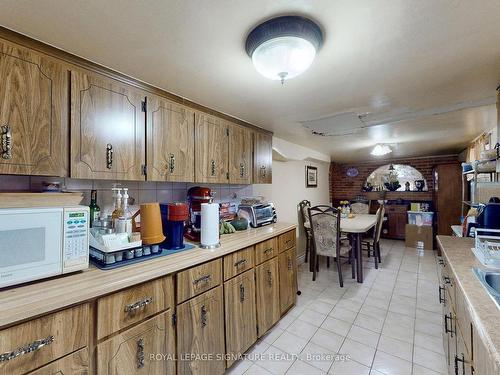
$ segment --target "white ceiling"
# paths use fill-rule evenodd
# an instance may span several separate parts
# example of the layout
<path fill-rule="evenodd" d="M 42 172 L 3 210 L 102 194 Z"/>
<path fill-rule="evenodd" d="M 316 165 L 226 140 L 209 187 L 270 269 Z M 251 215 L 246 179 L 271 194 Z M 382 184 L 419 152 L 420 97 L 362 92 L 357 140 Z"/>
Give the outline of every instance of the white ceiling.
<path fill-rule="evenodd" d="M 146 1 L 128 0 L 1 0 L 0 5 L 0 24 L 120 71 L 205 105 L 271 130 L 279 137 L 328 154 L 336 161 L 369 160 L 369 152 L 375 143 L 386 142 L 394 145 L 395 157 L 459 152 L 475 135 L 496 125 L 495 88 L 500 82 L 500 0 L 316 0 L 150 0 Z M 325 31 L 325 44 L 308 72 L 282 85 L 278 82 L 265 79 L 256 72 L 244 49 L 245 35 L 260 21 L 282 14 L 301 14 L 316 20 Z M 314 135 L 300 123 L 318 119 L 328 119 L 321 122 L 329 133 L 346 135 L 327 137 Z M 346 112 L 365 120 L 358 130 L 344 132 Z"/>

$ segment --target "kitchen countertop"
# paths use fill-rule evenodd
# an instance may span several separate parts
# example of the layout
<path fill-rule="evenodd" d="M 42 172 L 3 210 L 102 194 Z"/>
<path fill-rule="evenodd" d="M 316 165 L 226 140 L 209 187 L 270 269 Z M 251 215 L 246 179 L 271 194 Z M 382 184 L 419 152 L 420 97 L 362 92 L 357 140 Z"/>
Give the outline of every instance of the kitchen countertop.
<path fill-rule="evenodd" d="M 206 262 L 260 242 L 296 228 L 296 224 L 278 222 L 272 225 L 256 228 L 221 236 L 221 247 L 211 250 L 197 248 L 112 270 L 101 270 L 92 265 L 89 269 L 76 273 L 40 281 L 17 287 L 8 288 L 0 291 L 0 328 L 2 328 L 57 310 L 87 301 L 131 286 L 173 273 Z"/>
<path fill-rule="evenodd" d="M 448 264 L 452 270 L 456 278 L 456 283 L 462 291 L 470 307 L 471 318 L 479 336 L 482 340 L 490 352 L 491 359 L 492 357 L 500 367 L 500 310 L 482 285 L 472 271 L 472 267 L 481 267 L 480 263 L 470 249 L 475 246 L 473 238 L 464 238 L 448 236 L 437 236 L 438 243 Z"/>

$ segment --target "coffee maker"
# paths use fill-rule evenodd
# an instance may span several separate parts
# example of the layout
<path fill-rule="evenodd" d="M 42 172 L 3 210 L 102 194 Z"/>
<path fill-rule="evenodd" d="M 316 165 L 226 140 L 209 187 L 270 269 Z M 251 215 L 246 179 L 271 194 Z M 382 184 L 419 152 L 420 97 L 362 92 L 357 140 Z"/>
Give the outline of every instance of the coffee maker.
<path fill-rule="evenodd" d="M 184 236 L 192 241 L 198 242 L 200 241 L 201 227 L 201 203 L 209 203 L 213 200 L 213 196 L 210 188 L 196 186 L 198 187 L 193 187 L 188 190 L 188 196 L 189 212 L 188 225 L 186 226 Z"/>

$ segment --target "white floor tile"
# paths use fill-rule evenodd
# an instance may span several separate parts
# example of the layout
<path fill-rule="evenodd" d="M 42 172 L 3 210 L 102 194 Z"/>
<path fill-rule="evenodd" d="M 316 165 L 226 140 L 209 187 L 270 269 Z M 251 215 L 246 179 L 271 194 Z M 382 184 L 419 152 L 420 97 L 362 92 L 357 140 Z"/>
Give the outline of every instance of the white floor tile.
<path fill-rule="evenodd" d="M 346 338 L 343 345 L 340 349 L 339 354 L 349 355 L 351 359 L 364 365 L 370 367 L 372 364 L 373 358 L 375 353 L 375 349 L 371 347 L 353 340 Z"/>
<path fill-rule="evenodd" d="M 330 370 L 329 374 L 338 375 L 368 375 L 370 372 L 370 368 L 355 361 L 351 360 L 341 361 L 334 362 Z"/>
<path fill-rule="evenodd" d="M 299 355 L 299 360 L 306 362 L 315 367 L 325 372 L 329 370 L 337 354 L 337 351 L 330 350 L 326 348 L 322 347 L 311 342 L 310 341 Z"/>
<path fill-rule="evenodd" d="M 349 338 L 353 340 L 369 346 L 375 349 L 377 346 L 380 334 L 355 325 L 353 325 L 347 336 Z"/>
<path fill-rule="evenodd" d="M 381 351 L 377 351 L 373 364 L 372 368 L 375 370 L 387 375 L 411 375 L 412 371 L 412 363 L 410 362 L 383 352 Z"/>
<path fill-rule="evenodd" d="M 336 334 L 327 330 L 320 328 L 316 332 L 310 341 L 315 344 L 325 348 L 333 352 L 338 352 L 344 340 L 344 337 Z"/>
<path fill-rule="evenodd" d="M 326 314 L 323 314 L 313 310 L 311 308 L 313 304 L 311 304 L 308 309 L 304 310 L 297 318 L 298 319 L 313 325 L 317 327 L 321 326 L 321 325 L 327 316 Z"/>
<path fill-rule="evenodd" d="M 325 372 L 324 372 L 313 366 L 300 360 L 296 360 L 287 372 L 286 374 L 289 375 L 322 375 L 327 373 Z"/>
<path fill-rule="evenodd" d="M 272 373 L 259 366 L 255 364 L 254 364 L 243 374 L 248 375 L 267 375 L 271 374 L 272 375 Z"/>
<path fill-rule="evenodd" d="M 321 328 L 322 328 L 335 333 L 341 336 L 347 336 L 348 333 L 351 328 L 351 323 L 346 322 L 342 320 L 331 317 L 329 317 L 322 323 Z"/>
<path fill-rule="evenodd" d="M 280 349 L 286 353 L 295 354 L 299 354 L 307 344 L 308 340 L 285 331 L 272 345 Z"/>
<path fill-rule="evenodd" d="M 377 350 L 384 352 L 408 361 L 412 361 L 413 351 L 413 345 L 404 341 L 398 340 L 385 335 L 381 335 L 378 345 Z"/>
<path fill-rule="evenodd" d="M 263 358 L 254 363 L 275 375 L 284 375 L 293 363 L 295 359 L 295 357 L 271 345 L 266 351 L 263 356 Z"/>
<path fill-rule="evenodd" d="M 226 374 L 231 375 L 240 375 L 245 373 L 253 364 L 253 362 L 247 359 L 243 359 L 233 364 L 226 372 Z"/>
<path fill-rule="evenodd" d="M 337 306 L 330 312 L 329 316 L 342 320 L 347 322 L 352 323 L 355 321 L 357 313 L 342 307 Z"/>
<path fill-rule="evenodd" d="M 417 364 L 434 370 L 435 371 L 445 374 L 447 373 L 447 369 L 446 360 L 444 356 L 429 350 L 415 346 L 414 349 L 413 361 Z"/>

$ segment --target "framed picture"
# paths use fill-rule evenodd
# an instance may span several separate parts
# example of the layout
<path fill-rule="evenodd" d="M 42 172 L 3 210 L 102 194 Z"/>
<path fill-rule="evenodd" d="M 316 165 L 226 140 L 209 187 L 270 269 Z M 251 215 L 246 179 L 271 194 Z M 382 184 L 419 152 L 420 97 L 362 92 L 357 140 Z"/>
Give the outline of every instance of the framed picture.
<path fill-rule="evenodd" d="M 306 186 L 307 188 L 316 187 L 318 186 L 317 175 L 317 167 L 310 166 L 306 166 Z"/>

